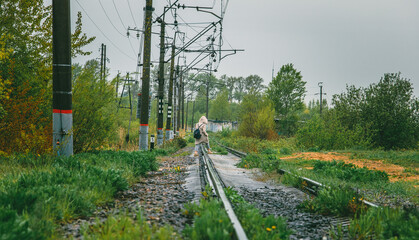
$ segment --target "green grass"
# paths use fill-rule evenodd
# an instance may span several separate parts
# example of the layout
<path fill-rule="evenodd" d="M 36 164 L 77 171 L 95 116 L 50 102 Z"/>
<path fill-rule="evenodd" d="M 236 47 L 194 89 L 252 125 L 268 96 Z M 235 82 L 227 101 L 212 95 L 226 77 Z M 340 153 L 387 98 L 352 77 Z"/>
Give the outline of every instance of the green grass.
<path fill-rule="evenodd" d="M 320 161 L 319 160 L 314 162 L 314 168 L 313 170 L 315 173 L 332 176 L 338 178 L 342 180 L 353 182 L 359 182 L 366 183 L 379 181 L 388 182 L 389 180 L 388 174 L 386 172 L 374 170 L 369 170 L 367 167 L 361 168 L 358 167 L 353 164 L 347 164 L 341 161 L 337 161 L 333 160 L 332 162 Z"/>
<path fill-rule="evenodd" d="M 103 205 L 113 200 L 118 191 L 127 189 L 130 183 L 134 182 L 148 171 L 157 169 L 156 157 L 155 153 L 145 152 L 132 152 L 97 151 L 88 153 L 79 154 L 69 157 L 54 158 L 47 156 L 32 159 L 28 156 L 14 156 L 3 159 L 2 165 L 9 166 L 15 164 L 15 168 L 7 167 L 7 169 L 26 169 L 20 173 L 13 171 L 4 175 L 0 182 L 0 225 L 11 226 L 9 230 L 24 234 L 26 229 L 28 234 L 32 234 L 34 239 L 41 239 L 57 237 L 55 231 L 60 223 L 68 222 L 75 218 L 90 216 L 97 205 Z M 4 232 L 0 232 L 1 239 L 16 239 L 11 235 L 5 235 Z"/>
<path fill-rule="evenodd" d="M 218 199 L 210 197 L 211 190 L 208 186 L 207 189 L 203 194 L 205 197 L 201 199 L 199 204 L 190 203 L 185 206 L 184 212 L 194 223 L 186 227 L 183 233 L 185 239 L 237 239 L 232 225 L 221 203 Z M 224 190 L 234 206 L 234 210 L 248 238 L 253 240 L 278 239 L 287 239 L 292 232 L 287 228 L 285 220 L 280 217 L 269 216 L 263 217 L 255 207 L 247 202 L 232 188 L 228 188 Z"/>
<path fill-rule="evenodd" d="M 371 208 L 367 211 L 361 213 L 352 220 L 348 228 L 348 232 L 351 239 L 417 239 L 419 235 L 419 210 L 415 208 L 406 210 L 400 209 L 393 209 L 385 207 L 386 208 Z M 334 238 L 338 240 L 343 238 Z"/>
<path fill-rule="evenodd" d="M 103 222 L 97 219 L 95 224 L 88 226 L 84 226 L 82 232 L 82 236 L 86 239 L 109 239 L 109 240 L 113 239 L 117 240 L 122 239 L 156 239 L 160 240 L 173 239 L 179 239 L 180 237 L 178 233 L 174 231 L 172 227 L 168 225 L 162 227 L 152 226 L 150 227 L 141 213 L 142 212 L 138 212 L 136 221 L 133 217 L 126 214 L 122 214 L 115 216 L 110 216 Z"/>

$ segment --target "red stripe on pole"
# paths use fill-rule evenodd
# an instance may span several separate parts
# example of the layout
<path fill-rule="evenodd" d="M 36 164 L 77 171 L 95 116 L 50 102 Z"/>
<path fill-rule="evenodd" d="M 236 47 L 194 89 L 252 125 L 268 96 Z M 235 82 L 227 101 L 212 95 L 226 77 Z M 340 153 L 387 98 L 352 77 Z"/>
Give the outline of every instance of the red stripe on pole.
<path fill-rule="evenodd" d="M 163 128 L 158 128 L 158 130 L 163 130 Z"/>
<path fill-rule="evenodd" d="M 68 114 L 72 114 L 72 110 L 67 110 L 53 109 L 53 113 L 57 113 Z"/>
<path fill-rule="evenodd" d="M 140 124 L 140 126 L 148 126 L 148 124 Z"/>

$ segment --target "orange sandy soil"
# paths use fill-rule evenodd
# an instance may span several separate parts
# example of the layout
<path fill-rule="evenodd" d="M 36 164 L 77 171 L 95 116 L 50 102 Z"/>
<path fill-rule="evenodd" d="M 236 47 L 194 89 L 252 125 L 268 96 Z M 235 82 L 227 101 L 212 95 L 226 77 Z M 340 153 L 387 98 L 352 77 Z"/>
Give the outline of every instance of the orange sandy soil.
<path fill-rule="evenodd" d="M 327 153 L 309 152 L 304 152 L 302 153 L 296 153 L 291 156 L 287 157 L 283 157 L 280 159 L 285 160 L 301 159 L 308 160 L 313 160 L 330 161 L 334 160 L 339 161 L 343 161 L 346 163 L 351 163 L 359 167 L 366 167 L 371 170 L 379 170 L 388 173 L 391 182 L 400 181 L 410 181 L 419 180 L 419 175 L 413 175 L 409 173 L 404 172 L 405 168 L 401 166 L 392 164 L 384 163 L 383 160 L 354 159 L 350 159 L 350 153 L 341 153 L 331 152 Z M 419 170 L 417 167 L 416 170 Z"/>

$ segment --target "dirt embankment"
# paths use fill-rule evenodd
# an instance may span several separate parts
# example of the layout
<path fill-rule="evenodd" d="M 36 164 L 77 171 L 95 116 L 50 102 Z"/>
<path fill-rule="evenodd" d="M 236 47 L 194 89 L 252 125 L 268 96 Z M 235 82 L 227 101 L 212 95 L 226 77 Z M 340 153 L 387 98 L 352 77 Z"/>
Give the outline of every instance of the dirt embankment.
<path fill-rule="evenodd" d="M 413 174 L 406 171 L 404 167 L 394 164 L 386 163 L 382 160 L 356 159 L 351 159 L 349 153 L 343 153 L 331 152 L 327 153 L 311 152 L 305 152 L 301 153 L 296 153 L 291 156 L 287 157 L 283 157 L 280 159 L 285 160 L 301 159 L 308 160 L 333 161 L 334 160 L 339 161 L 343 161 L 346 163 L 351 163 L 359 167 L 367 167 L 368 169 L 375 170 L 383 171 L 389 174 L 390 181 L 394 182 L 397 181 L 410 181 L 419 180 L 419 175 Z M 419 171 L 418 167 L 415 171 Z"/>

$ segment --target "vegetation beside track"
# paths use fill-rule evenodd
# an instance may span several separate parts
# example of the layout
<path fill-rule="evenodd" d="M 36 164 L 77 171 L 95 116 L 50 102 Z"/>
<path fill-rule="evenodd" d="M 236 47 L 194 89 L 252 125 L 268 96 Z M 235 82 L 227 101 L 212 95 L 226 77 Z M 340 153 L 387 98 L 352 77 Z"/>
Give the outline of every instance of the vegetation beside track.
<path fill-rule="evenodd" d="M 156 154 L 166 154 L 161 150 L 156 152 L 135 152 L 97 151 L 75 155 L 70 157 L 60 157 L 56 158 L 48 156 L 18 155 L 1 159 L 0 200 L 0 232 L 3 239 L 36 239 L 59 238 L 59 224 L 70 222 L 76 218 L 90 216 L 98 205 L 103 205 L 113 200 L 118 191 L 124 190 L 149 171 L 157 169 Z"/>
<path fill-rule="evenodd" d="M 185 207 L 184 213 L 193 219 L 193 225 L 186 227 L 184 231 L 184 235 L 186 239 L 236 239 L 234 229 L 220 201 L 215 198 L 211 197 L 212 191 L 208 186 L 199 204 L 190 204 Z M 234 206 L 234 210 L 246 234 L 249 239 L 287 239 L 291 235 L 292 231 L 287 228 L 284 218 L 271 216 L 263 217 L 255 207 L 245 201 L 233 188 L 226 188 L 225 191 L 228 198 Z"/>
<path fill-rule="evenodd" d="M 330 233 L 336 239 L 344 239 L 344 233 L 355 239 L 367 239 L 373 235 L 378 239 L 414 239 L 418 234 L 416 227 L 419 220 L 419 216 L 417 208 L 419 201 L 418 181 L 389 181 L 389 174 L 385 171 L 370 169 L 341 161 L 324 161 L 299 157 L 289 157 L 293 154 L 304 151 L 297 146 L 295 139 L 291 138 L 274 141 L 261 140 L 240 137 L 227 130 L 216 135 L 217 140 L 224 145 L 249 153 L 237 166 L 245 168 L 259 168 L 268 173 L 276 173 L 280 168 L 290 171 L 293 175 L 283 174 L 280 179 L 283 183 L 303 189 L 307 188 L 307 182 L 295 176 L 307 177 L 331 187 L 321 189 L 315 197 L 310 197 L 299 206 L 308 211 L 328 215 L 349 216 L 353 218 L 349 228 L 340 227 Z M 404 171 L 413 176 L 418 175 L 417 169 L 419 164 L 417 151 L 407 151 L 357 150 L 351 151 L 345 150 L 338 153 L 349 155 L 349 159 L 364 161 L 375 161 L 404 167 Z M 388 203 L 393 207 L 375 208 L 368 209 L 363 203 L 364 198 L 371 201 L 387 199 L 393 199 Z M 400 205 L 406 205 L 412 208 L 401 208 Z M 319 151 L 319 149 L 307 149 L 311 151 Z M 403 227 L 398 228 L 401 223 Z"/>

